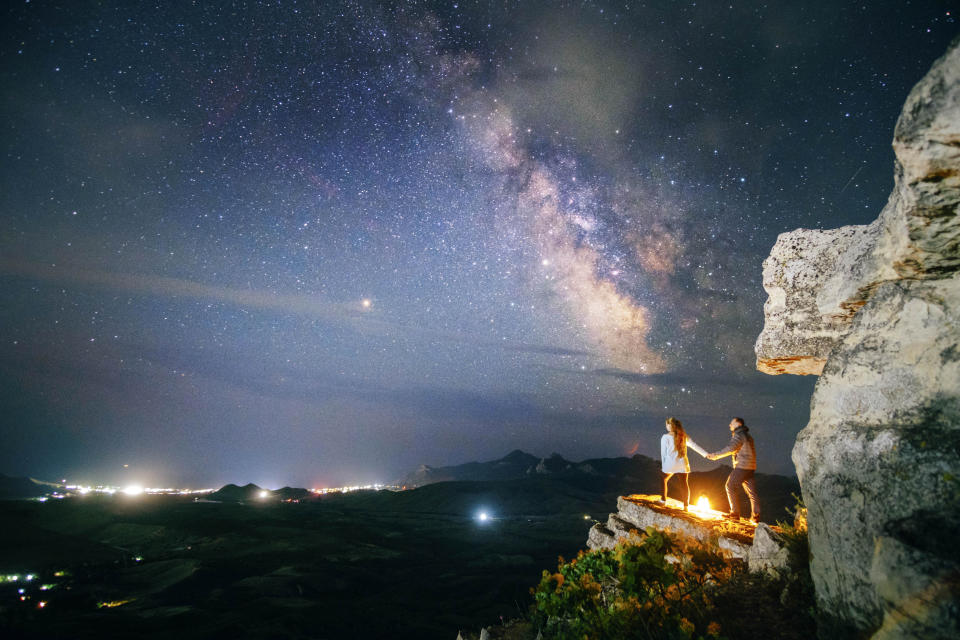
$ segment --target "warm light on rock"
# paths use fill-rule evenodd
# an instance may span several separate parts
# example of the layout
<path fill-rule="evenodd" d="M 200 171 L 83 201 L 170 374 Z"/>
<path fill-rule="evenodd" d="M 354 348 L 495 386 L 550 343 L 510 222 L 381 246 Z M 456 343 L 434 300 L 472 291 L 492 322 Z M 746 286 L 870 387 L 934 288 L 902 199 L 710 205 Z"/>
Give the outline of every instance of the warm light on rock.
<path fill-rule="evenodd" d="M 657 495 L 636 494 L 629 496 L 621 496 L 617 501 L 618 513 L 611 513 L 606 523 L 597 522 L 589 531 L 587 545 L 591 549 L 612 548 L 620 541 L 639 535 L 649 527 L 670 531 L 676 534 L 704 542 L 711 541 L 721 550 L 733 557 L 746 561 L 751 570 L 765 570 L 782 567 L 788 556 L 781 551 L 780 529 L 763 524 L 762 545 L 755 549 L 755 532 L 759 527 L 748 521 L 727 522 L 722 518 L 723 514 L 710 508 L 708 498 L 702 495 L 691 507 L 689 511 L 682 510 L 682 502 L 676 506 L 660 502 Z"/>

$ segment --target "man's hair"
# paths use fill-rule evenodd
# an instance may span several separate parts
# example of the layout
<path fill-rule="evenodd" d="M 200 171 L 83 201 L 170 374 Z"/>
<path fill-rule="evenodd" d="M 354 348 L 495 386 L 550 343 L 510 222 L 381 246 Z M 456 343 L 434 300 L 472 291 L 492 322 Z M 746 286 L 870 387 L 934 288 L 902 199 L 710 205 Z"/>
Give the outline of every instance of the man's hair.
<path fill-rule="evenodd" d="M 741 426 L 745 426 L 745 421 L 740 417 L 733 417 L 732 420 L 736 422 Z"/>

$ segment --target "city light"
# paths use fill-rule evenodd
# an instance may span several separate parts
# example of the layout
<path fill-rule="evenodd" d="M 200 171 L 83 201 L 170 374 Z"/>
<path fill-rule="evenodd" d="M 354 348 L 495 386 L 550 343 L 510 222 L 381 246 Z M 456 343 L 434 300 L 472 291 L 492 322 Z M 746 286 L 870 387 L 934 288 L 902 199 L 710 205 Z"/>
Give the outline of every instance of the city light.
<path fill-rule="evenodd" d="M 310 491 L 315 494 L 322 495 L 333 493 L 345 493 L 363 490 L 376 490 L 374 491 L 384 490 L 397 491 L 405 489 L 398 485 L 386 485 L 377 483 L 366 485 L 359 485 L 336 487 L 311 488 Z"/>
<path fill-rule="evenodd" d="M 111 496 L 118 493 L 129 496 L 137 496 L 142 494 L 159 495 L 199 495 L 211 493 L 217 490 L 213 488 L 196 489 L 188 488 L 156 487 L 145 487 L 139 484 L 132 484 L 122 488 L 104 485 L 97 485 L 65 484 L 45 495 L 33 499 L 40 503 L 46 502 L 52 498 L 60 499 L 98 494 Z"/>

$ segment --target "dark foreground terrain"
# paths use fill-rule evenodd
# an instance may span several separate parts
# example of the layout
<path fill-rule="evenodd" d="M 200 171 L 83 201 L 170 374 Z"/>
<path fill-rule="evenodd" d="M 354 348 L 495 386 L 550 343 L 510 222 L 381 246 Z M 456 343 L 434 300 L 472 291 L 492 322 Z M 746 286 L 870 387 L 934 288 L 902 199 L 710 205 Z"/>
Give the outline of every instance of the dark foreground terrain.
<path fill-rule="evenodd" d="M 619 493 L 651 489 L 648 479 L 608 479 L 578 475 L 493 482 L 447 482 L 410 491 L 354 494 L 297 502 L 216 503 L 170 496 L 72 498 L 45 502 L 0 501 L 0 574 L 19 576 L 0 583 L 0 637 L 50 638 L 135 637 L 160 638 L 455 638 L 459 629 L 475 630 L 525 613 L 542 570 L 555 568 L 558 554 L 570 557 L 583 548 L 592 519 L 605 519 Z M 721 472 L 699 479 L 718 498 L 725 473 Z M 778 503 L 789 499 L 789 485 L 775 482 Z M 483 523 L 475 516 L 484 508 L 493 518 Z"/>

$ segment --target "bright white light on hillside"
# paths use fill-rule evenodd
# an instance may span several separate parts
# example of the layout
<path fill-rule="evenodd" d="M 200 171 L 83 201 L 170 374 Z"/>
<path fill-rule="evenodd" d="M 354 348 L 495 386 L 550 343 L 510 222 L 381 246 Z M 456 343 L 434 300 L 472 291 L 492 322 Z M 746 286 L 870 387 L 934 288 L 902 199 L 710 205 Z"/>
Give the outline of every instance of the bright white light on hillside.
<path fill-rule="evenodd" d="M 136 496 L 142 494 L 144 490 L 142 486 L 137 484 L 133 484 L 128 486 L 123 489 L 123 493 L 130 496 Z"/>
<path fill-rule="evenodd" d="M 263 490 L 259 492 L 259 497 L 262 499 L 267 498 L 269 494 L 268 491 L 264 490 Z"/>
<path fill-rule="evenodd" d="M 484 522 L 488 521 L 489 517 L 488 513 L 484 511 L 480 511 L 477 517 L 480 522 Z"/>

